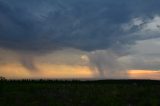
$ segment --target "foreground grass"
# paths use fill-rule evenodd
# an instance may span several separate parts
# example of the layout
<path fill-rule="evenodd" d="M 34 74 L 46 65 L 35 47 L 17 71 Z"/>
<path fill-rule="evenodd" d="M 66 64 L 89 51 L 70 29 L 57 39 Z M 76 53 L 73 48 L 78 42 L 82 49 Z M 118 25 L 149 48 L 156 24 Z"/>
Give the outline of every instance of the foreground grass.
<path fill-rule="evenodd" d="M 39 80 L 41 81 L 0 81 L 0 106 L 160 106 L 160 81 L 138 80 L 117 80 L 95 81 L 86 81 L 88 82 L 80 81 L 45 81 Z"/>

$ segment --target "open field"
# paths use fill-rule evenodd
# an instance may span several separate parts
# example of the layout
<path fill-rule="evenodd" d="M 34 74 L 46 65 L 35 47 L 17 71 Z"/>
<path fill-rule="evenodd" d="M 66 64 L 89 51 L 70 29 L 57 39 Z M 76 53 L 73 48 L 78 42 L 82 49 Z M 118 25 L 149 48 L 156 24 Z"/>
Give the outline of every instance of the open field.
<path fill-rule="evenodd" d="M 0 106 L 160 106 L 160 81 L 142 80 L 113 80 L 93 81 L 50 81 L 52 80 L 43 81 L 45 80 L 31 81 L 24 80 L 20 81 L 15 81 L 11 80 L 13 81 L 0 81 Z"/>

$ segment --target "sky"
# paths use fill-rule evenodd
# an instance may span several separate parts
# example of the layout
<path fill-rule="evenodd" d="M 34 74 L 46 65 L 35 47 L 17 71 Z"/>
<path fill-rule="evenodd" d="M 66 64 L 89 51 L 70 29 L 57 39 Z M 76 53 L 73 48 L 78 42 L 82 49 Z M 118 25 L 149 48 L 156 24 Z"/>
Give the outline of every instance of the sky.
<path fill-rule="evenodd" d="M 3 76 L 9 79 L 27 79 L 25 78 L 38 79 L 42 78 L 45 79 L 153 79 L 160 80 L 160 6 L 160 1 L 156 0 L 82 0 L 6 0 L 0 0 L 0 76 Z"/>

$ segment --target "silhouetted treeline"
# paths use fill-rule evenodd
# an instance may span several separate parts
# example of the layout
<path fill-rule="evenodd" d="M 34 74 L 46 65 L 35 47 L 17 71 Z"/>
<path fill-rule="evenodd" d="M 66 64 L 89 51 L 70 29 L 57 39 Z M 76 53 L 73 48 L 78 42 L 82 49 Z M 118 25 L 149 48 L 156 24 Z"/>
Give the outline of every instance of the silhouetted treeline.
<path fill-rule="evenodd" d="M 82 80 L 46 80 L 42 79 L 38 80 L 27 79 L 23 80 L 1 80 L 0 83 L 0 106 L 160 106 L 160 91 L 159 93 L 160 87 L 160 81 L 150 80 Z"/>
<path fill-rule="evenodd" d="M 6 78 L 2 76 L 0 76 L 0 80 L 6 80 Z"/>
<path fill-rule="evenodd" d="M 160 80 L 147 80 L 131 79 L 124 79 L 116 80 L 118 79 L 114 80 L 113 79 L 111 80 L 53 80 L 47 79 L 49 80 L 45 79 L 38 79 L 34 80 L 36 79 L 32 80 L 34 79 L 30 79 L 14 80 L 8 80 L 4 78 L 3 79 L 2 77 L 1 82 L 5 82 L 20 83 L 90 83 L 105 84 L 119 84 L 117 83 L 122 84 L 160 84 Z"/>

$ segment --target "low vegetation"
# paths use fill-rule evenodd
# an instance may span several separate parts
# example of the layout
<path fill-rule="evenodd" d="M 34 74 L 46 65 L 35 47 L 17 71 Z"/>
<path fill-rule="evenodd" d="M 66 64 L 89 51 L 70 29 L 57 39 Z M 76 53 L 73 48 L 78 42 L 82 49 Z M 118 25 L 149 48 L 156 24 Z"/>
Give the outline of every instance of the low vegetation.
<path fill-rule="evenodd" d="M 0 105 L 3 106 L 160 106 L 160 81 L 142 80 L 114 80 L 92 81 L 65 81 L 39 80 L 1 80 L 0 83 Z"/>

